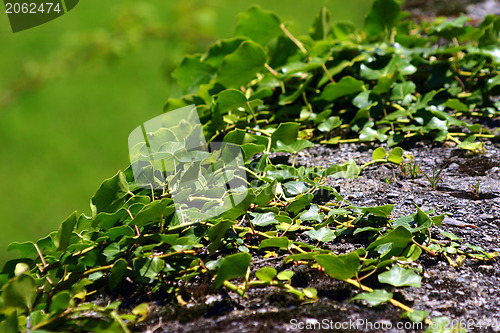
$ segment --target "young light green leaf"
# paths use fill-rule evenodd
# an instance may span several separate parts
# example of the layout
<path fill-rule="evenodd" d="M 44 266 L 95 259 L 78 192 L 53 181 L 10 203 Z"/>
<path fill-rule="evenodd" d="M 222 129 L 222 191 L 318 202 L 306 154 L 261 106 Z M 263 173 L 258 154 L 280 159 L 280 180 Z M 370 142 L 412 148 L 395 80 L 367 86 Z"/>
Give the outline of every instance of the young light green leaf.
<path fill-rule="evenodd" d="M 290 270 L 285 270 L 287 271 L 282 271 L 278 273 L 277 278 L 280 280 L 286 280 L 290 281 L 292 278 L 294 274 L 294 272 Z"/>
<path fill-rule="evenodd" d="M 401 164 L 403 161 L 403 153 L 404 153 L 403 149 L 399 147 L 395 147 L 389 154 L 387 158 L 387 160 L 397 164 Z"/>
<path fill-rule="evenodd" d="M 384 158 L 388 155 L 387 154 L 386 150 L 382 147 L 379 147 L 375 149 L 372 154 L 372 158 L 373 160 L 386 159 Z"/>

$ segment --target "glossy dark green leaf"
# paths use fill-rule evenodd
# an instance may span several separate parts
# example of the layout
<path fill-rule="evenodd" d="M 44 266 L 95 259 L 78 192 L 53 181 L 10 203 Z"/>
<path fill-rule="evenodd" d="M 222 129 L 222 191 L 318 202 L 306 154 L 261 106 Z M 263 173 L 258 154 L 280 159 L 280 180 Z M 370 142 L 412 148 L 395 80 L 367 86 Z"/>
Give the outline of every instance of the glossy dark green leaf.
<path fill-rule="evenodd" d="M 300 127 L 298 123 L 290 122 L 285 123 L 280 123 L 277 129 L 271 134 L 272 140 L 272 145 L 274 146 L 278 140 L 287 145 L 294 143 L 297 139 Z"/>
<path fill-rule="evenodd" d="M 412 237 L 412 233 L 408 229 L 403 226 L 398 226 L 397 228 L 385 235 L 381 236 L 367 247 L 367 251 L 373 249 L 382 244 L 392 243 L 394 248 L 403 248 L 408 245 L 411 241 Z"/>
<path fill-rule="evenodd" d="M 194 55 L 192 56 L 186 56 L 182 61 L 180 65 L 176 68 L 172 74 L 172 77 L 175 79 L 177 83 L 185 93 L 196 93 L 198 89 L 201 84 L 209 83 L 216 70 L 206 63 L 201 61 L 201 55 Z"/>
<path fill-rule="evenodd" d="M 209 47 L 208 51 L 203 55 L 201 60 L 205 63 L 216 69 L 220 67 L 222 63 L 225 56 L 234 52 L 242 43 L 246 41 L 246 38 L 238 37 L 233 38 L 225 39 L 217 41 Z"/>
<path fill-rule="evenodd" d="M 61 312 L 65 311 L 70 305 L 71 298 L 71 294 L 67 291 L 62 291 L 58 293 L 52 298 L 52 300 L 50 306 L 50 312 L 60 313 Z"/>
<path fill-rule="evenodd" d="M 331 13 L 327 7 L 323 6 L 318 14 L 314 20 L 313 24 L 309 31 L 310 36 L 315 40 L 327 39 L 328 35 L 332 32 L 332 25 L 330 21 Z"/>
<path fill-rule="evenodd" d="M 318 98 L 330 102 L 335 101 L 337 98 L 349 95 L 352 95 L 364 90 L 365 88 L 363 81 L 358 80 L 350 76 L 344 76 L 339 82 L 333 83 L 329 83 L 321 93 Z"/>
<path fill-rule="evenodd" d="M 108 282 L 109 288 L 112 290 L 116 288 L 122 281 L 126 274 L 127 268 L 128 265 L 126 260 L 122 259 L 119 259 L 114 263 L 109 275 Z"/>
<path fill-rule="evenodd" d="M 222 261 L 213 284 L 214 288 L 219 288 L 226 281 L 238 277 L 242 277 L 246 275 L 249 266 L 252 259 L 252 255 L 242 252 L 226 256 Z"/>
<path fill-rule="evenodd" d="M 359 263 L 360 263 L 358 254 L 354 252 L 348 253 L 350 254 L 335 256 L 337 255 L 321 254 L 317 255 L 313 258 L 323 267 L 326 273 L 336 279 L 343 280 L 354 277 L 359 270 Z"/>
<path fill-rule="evenodd" d="M 130 223 L 130 225 L 143 226 L 150 223 L 160 222 L 160 219 L 169 216 L 175 212 L 175 208 L 173 204 L 173 200 L 169 198 L 162 198 L 164 199 L 154 201 L 151 203 L 145 206 L 139 212 Z"/>
<path fill-rule="evenodd" d="M 66 220 L 62 222 L 54 240 L 54 244 L 57 248 L 58 251 L 66 251 L 67 247 L 68 247 L 73 230 L 77 222 L 77 213 L 76 211 L 70 215 Z"/>
<path fill-rule="evenodd" d="M 262 45 L 266 45 L 268 42 L 282 33 L 280 26 L 281 23 L 278 17 L 272 12 L 263 10 L 258 6 L 254 5 L 245 12 L 238 15 L 238 23 L 235 34 L 239 36 L 245 36 Z"/>
<path fill-rule="evenodd" d="M 367 16 L 364 23 L 364 30 L 369 36 L 373 36 L 388 35 L 391 31 L 392 27 L 396 25 L 398 21 L 401 9 L 400 8 L 400 3 L 396 0 L 375 0 L 370 11 Z"/>
<path fill-rule="evenodd" d="M 318 130 L 319 130 L 322 132 L 328 132 L 342 125 L 342 122 L 338 116 L 332 116 L 334 117 L 330 117 L 325 120 L 318 126 Z"/>
<path fill-rule="evenodd" d="M 260 45 L 252 41 L 248 41 L 243 43 L 232 53 L 225 57 L 222 64 L 219 69 L 217 76 L 217 81 L 228 88 L 239 88 L 239 87 L 255 77 L 258 72 L 262 70 L 266 61 L 266 54 Z"/>
<path fill-rule="evenodd" d="M 139 281 L 145 283 L 152 283 L 158 275 L 165 267 L 165 262 L 163 259 L 156 257 L 152 258 L 144 258 L 136 260 L 133 264 L 134 268 L 135 278 Z"/>
<path fill-rule="evenodd" d="M 416 89 L 416 84 L 411 81 L 407 81 L 409 82 L 400 83 L 396 84 L 392 90 L 391 96 L 391 100 L 400 101 L 402 105 L 407 105 L 411 103 L 412 101 L 412 94 Z"/>
<path fill-rule="evenodd" d="M 21 274 L 8 282 L 2 289 L 3 306 L 8 307 L 12 307 L 22 309 L 23 311 L 27 310 L 31 310 L 36 294 L 36 284 L 35 280 L 31 275 L 25 274 Z"/>
<path fill-rule="evenodd" d="M 302 195 L 296 197 L 291 203 L 287 205 L 286 210 L 293 213 L 297 213 L 310 204 L 314 196 L 313 194 L 309 193 Z"/>
<path fill-rule="evenodd" d="M 116 211 L 125 201 L 126 197 L 129 192 L 128 184 L 124 173 L 120 171 L 113 177 L 104 181 L 100 186 L 96 193 L 91 200 L 91 206 L 93 218 L 95 218 L 97 214 L 101 212 L 112 213 Z"/>

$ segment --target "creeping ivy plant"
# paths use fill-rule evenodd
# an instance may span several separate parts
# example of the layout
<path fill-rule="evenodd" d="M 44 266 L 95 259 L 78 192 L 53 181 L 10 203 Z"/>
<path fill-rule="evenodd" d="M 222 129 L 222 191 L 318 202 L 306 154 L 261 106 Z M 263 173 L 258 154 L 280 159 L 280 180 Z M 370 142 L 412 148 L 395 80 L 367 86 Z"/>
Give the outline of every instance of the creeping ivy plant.
<path fill-rule="evenodd" d="M 128 332 L 150 312 L 146 303 L 131 309 L 121 308 L 119 302 L 103 305 L 92 301 L 93 293 L 120 289 L 126 280 L 171 294 L 180 304 L 187 304 L 177 281 L 201 277 L 212 280 L 213 288 L 225 288 L 245 297 L 249 288 L 266 287 L 282 288 L 304 301 L 313 302 L 317 297 L 316 289 L 295 287 L 292 281 L 294 264 L 302 263 L 333 278 L 347 282 L 361 291 L 353 299 L 373 306 L 386 302 L 402 309 L 402 315 L 416 321 L 429 320 L 426 312 L 413 310 L 393 297 L 392 287 L 421 287 L 422 276 L 413 263 L 423 254 L 439 257 L 457 267 L 465 260 L 491 261 L 497 254 L 469 244 L 450 233 L 441 233 L 448 241 L 437 241 L 433 236 L 433 227 L 441 224 L 443 217 L 417 208 L 413 215 L 396 218 L 392 215 L 393 205 L 374 207 L 358 207 L 345 200 L 335 189 L 325 185 L 326 177 L 357 177 L 367 165 L 389 163 L 405 167 L 403 150 L 395 146 L 404 141 L 425 138 L 441 141 L 454 141 L 463 148 L 478 153 L 485 149 L 480 138 L 496 136 L 470 119 L 498 117 L 500 102 L 489 98 L 500 90 L 499 17 L 489 16 L 477 27 L 466 25 L 467 18 L 418 24 L 405 19 L 397 0 L 376 0 L 361 31 L 348 23 L 330 24 L 328 11 L 324 8 L 315 20 L 308 36 L 294 37 L 275 14 L 253 6 L 241 15 L 233 38 L 217 41 L 205 53 L 185 57 L 173 75 L 184 96 L 166 101 L 165 112 L 189 105 L 196 104 L 206 138 L 238 145 L 243 152 L 249 184 L 246 198 L 231 209 L 205 221 L 184 223 L 178 219 L 169 191 L 144 189 L 136 185 L 130 168 L 104 181 L 91 200 L 92 216 L 74 213 L 61 223 L 59 230 L 35 242 L 12 243 L 8 249 L 19 251 L 19 257 L 6 263 L 0 275 L 0 332 L 34 332 L 89 331 Z M 270 156 L 276 152 L 289 153 L 296 157 L 299 152 L 318 143 L 333 144 L 359 141 L 385 141 L 389 149 L 378 148 L 373 153 L 373 161 L 360 166 L 353 160 L 326 168 L 297 166 L 272 163 Z M 346 254 L 335 254 L 328 245 L 347 236 L 369 240 L 368 245 Z M 283 259 L 282 272 L 271 266 L 255 266 L 257 258 L 278 257 Z M 327 192 L 332 200 L 321 202 Z"/>

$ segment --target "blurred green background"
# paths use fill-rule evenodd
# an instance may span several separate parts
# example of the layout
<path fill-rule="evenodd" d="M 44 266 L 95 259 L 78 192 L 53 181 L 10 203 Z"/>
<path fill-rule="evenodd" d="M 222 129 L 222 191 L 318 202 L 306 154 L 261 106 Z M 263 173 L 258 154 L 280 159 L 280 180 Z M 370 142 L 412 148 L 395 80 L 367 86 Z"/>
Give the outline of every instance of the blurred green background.
<path fill-rule="evenodd" d="M 62 17 L 41 26 L 15 34 L 11 32 L 6 13 L 0 13 L 0 176 L 0 262 L 16 254 L 6 252 L 8 243 L 36 240 L 57 229 L 60 222 L 75 210 L 90 214 L 89 200 L 102 181 L 127 167 L 128 161 L 127 137 L 132 130 L 143 122 L 160 114 L 164 102 L 171 94 L 170 73 L 187 53 L 203 52 L 214 40 L 232 36 L 237 20 L 237 15 L 256 2 L 266 9 L 275 11 L 292 33 L 298 35 L 305 34 L 323 4 L 330 8 L 334 21 L 350 21 L 360 27 L 371 4 L 371 0 L 326 0 L 251 1 L 241 0 L 183 1 L 83 0 L 77 7 Z"/>

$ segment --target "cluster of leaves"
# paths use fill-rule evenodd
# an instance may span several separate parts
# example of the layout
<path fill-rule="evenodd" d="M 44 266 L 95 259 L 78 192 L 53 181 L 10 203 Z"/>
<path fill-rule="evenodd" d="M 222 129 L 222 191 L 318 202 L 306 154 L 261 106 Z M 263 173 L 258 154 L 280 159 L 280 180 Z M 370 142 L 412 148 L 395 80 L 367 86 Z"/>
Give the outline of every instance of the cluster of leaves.
<path fill-rule="evenodd" d="M 300 138 L 331 144 L 348 141 L 382 141 L 393 147 L 408 138 L 427 137 L 438 141 L 451 140 L 465 148 L 481 152 L 482 144 L 475 141 L 477 137 L 495 137 L 488 129 L 463 119 L 468 116 L 491 118 L 499 115 L 500 102 L 489 97 L 498 94 L 500 86 L 498 45 L 500 28 L 500 19 L 496 16 L 489 16 L 476 28 L 466 25 L 467 17 L 418 25 L 414 22 L 401 20 L 403 16 L 396 0 L 376 1 L 365 22 L 364 30 L 358 31 L 348 23 L 330 24 L 328 11 L 324 8 L 316 19 L 309 35 L 298 39 L 292 35 L 274 14 L 254 7 L 241 15 L 236 31 L 237 37 L 218 41 L 205 53 L 185 57 L 173 75 L 184 94 L 183 98 L 167 100 L 165 111 L 196 103 L 203 118 L 207 135 L 221 138 L 229 129 L 236 128 L 272 133 L 280 123 L 292 122 L 298 125 Z"/>
<path fill-rule="evenodd" d="M 394 218 L 391 214 L 394 206 L 360 207 L 351 204 L 325 183 L 326 177 L 357 177 L 366 166 L 376 163 L 404 164 L 403 150 L 397 147 L 389 151 L 375 149 L 372 162 L 359 166 L 353 160 L 326 168 L 273 164 L 270 155 L 276 152 L 296 153 L 313 145 L 312 140 L 334 143 L 344 140 L 379 140 L 394 145 L 405 138 L 427 135 L 437 140 L 458 139 L 449 129 L 456 128 L 466 135 L 483 136 L 488 130 L 458 119 L 459 115 L 489 116 L 498 114 L 497 105 L 487 97 L 500 86 L 500 77 L 497 73 L 499 19 L 488 16 L 479 28 L 464 26 L 465 19 L 418 26 L 411 22 L 401 22 L 399 4 L 393 0 L 376 0 L 361 32 L 346 23 L 329 24 L 327 11 L 323 9 L 314 24 L 310 36 L 299 39 L 291 35 L 275 15 L 255 7 L 242 14 L 236 32 L 239 37 L 217 42 L 205 54 L 186 57 L 174 75 L 187 96 L 168 100 L 166 110 L 197 104 L 206 136 L 241 146 L 249 182 L 246 198 L 230 209 L 205 221 L 182 223 L 175 211 L 174 203 L 167 189 L 145 189 L 136 185 L 131 168 L 105 180 L 91 200 L 92 216 L 74 213 L 62 223 L 59 230 L 36 242 L 12 243 L 8 249 L 20 251 L 20 258 L 7 262 L 0 275 L 0 332 L 35 331 L 39 332 L 82 331 L 130 332 L 130 326 L 146 319 L 149 310 L 146 303 L 131 309 L 119 308 L 119 302 L 100 307 L 91 296 L 101 290 L 119 289 L 128 281 L 173 295 L 179 303 L 186 304 L 180 282 L 202 277 L 213 280 L 213 288 L 224 287 L 244 296 L 249 288 L 264 287 L 283 288 L 303 300 L 313 301 L 318 295 L 313 288 L 296 288 L 292 282 L 294 264 L 301 263 L 339 280 L 345 281 L 362 290 L 355 298 L 374 306 L 386 302 L 401 308 L 410 320 L 423 321 L 429 313 L 411 309 L 392 297 L 391 287 L 420 286 L 422 277 L 415 262 L 423 254 L 446 258 L 451 265 L 458 266 L 466 259 L 488 261 L 498 255 L 468 244 L 449 232 L 434 237 L 432 227 L 441 225 L 444 215 L 435 216 L 418 208 L 415 214 Z M 351 253 L 337 254 L 333 244 L 344 237 L 356 237 L 361 245 Z M 282 256 L 285 269 L 279 272 L 273 267 L 256 268 L 256 259 Z M 388 288 L 374 290 L 368 286 L 373 282 Z M 437 44 L 447 44 L 450 39 L 456 44 L 438 48 Z M 475 43 L 459 44 L 469 39 L 479 40 Z M 470 136 L 464 147 L 475 144 Z"/>

